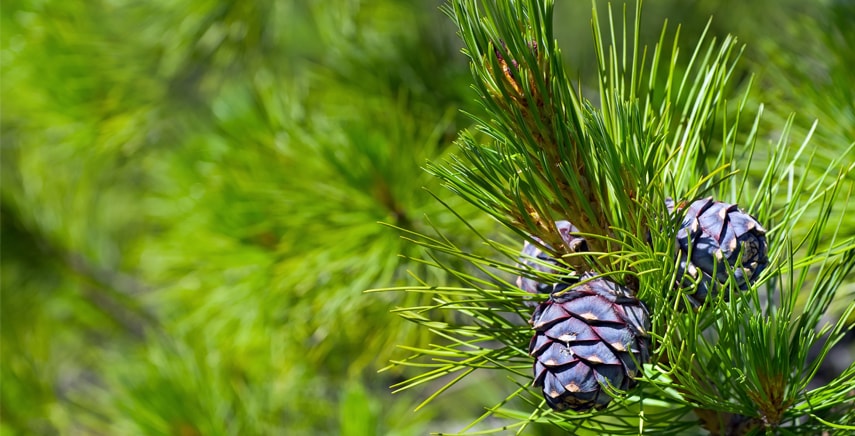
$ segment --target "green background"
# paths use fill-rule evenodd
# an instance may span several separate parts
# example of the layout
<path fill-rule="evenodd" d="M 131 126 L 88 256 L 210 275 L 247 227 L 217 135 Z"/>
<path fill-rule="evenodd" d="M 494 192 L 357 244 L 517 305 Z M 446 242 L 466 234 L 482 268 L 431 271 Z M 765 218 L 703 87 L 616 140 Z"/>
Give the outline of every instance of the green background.
<path fill-rule="evenodd" d="M 470 123 L 462 111 L 480 113 L 452 22 L 437 9 L 441 2 L 383 0 L 74 2 L 47 0 L 3 2 L 0 26 L 2 88 L 0 210 L 2 220 L 0 434 L 346 434 L 413 434 L 459 430 L 514 388 L 498 374 L 476 373 L 424 409 L 412 411 L 431 391 L 431 386 L 392 395 L 389 386 L 409 375 L 394 368 L 378 373 L 392 359 L 407 356 L 396 344 L 420 345 L 434 339 L 388 312 L 397 306 L 418 304 L 418 297 L 395 293 L 363 294 L 363 290 L 417 282 L 454 284 L 454 279 L 411 260 L 424 255 L 390 225 L 423 232 L 440 229 L 462 246 L 483 251 L 477 239 L 431 192 L 487 235 L 499 232 L 494 224 L 449 193 L 421 169 L 426 162 L 453 154 L 455 134 Z M 855 55 L 855 1 L 672 1 L 646 3 L 643 34 L 654 42 L 666 17 L 672 29 L 679 22 L 687 54 L 711 17 L 713 35 L 736 34 L 747 46 L 733 90 L 736 97 L 754 76 L 752 108 L 765 103 L 765 127 L 771 138 L 789 114 L 797 110 L 795 134 L 803 136 L 815 118 L 821 121 L 812 143 L 826 156 L 836 156 L 855 139 L 855 92 L 850 84 Z M 584 83 L 595 73 L 589 2 L 557 2 L 556 31 L 570 72 Z"/>

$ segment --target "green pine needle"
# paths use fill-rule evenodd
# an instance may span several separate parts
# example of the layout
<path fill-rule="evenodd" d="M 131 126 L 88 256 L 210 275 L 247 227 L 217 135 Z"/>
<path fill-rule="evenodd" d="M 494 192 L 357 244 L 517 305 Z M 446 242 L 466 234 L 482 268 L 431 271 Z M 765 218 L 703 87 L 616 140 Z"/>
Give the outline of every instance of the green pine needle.
<path fill-rule="evenodd" d="M 597 101 L 591 102 L 567 76 L 553 33 L 553 1 L 507 2 L 454 0 L 444 9 L 457 25 L 472 67 L 473 85 L 488 116 L 473 117 L 474 126 L 458 138 L 459 155 L 427 167 L 448 189 L 489 216 L 513 234 L 537 244 L 567 264 L 556 273 L 544 273 L 518 263 L 518 249 L 474 231 L 491 252 L 477 255 L 453 244 L 438 227 L 436 237 L 408 231 L 408 240 L 426 249 L 429 266 L 441 269 L 471 288 L 427 286 L 404 291 L 433 294 L 433 304 L 399 309 L 400 315 L 429 329 L 446 342 L 412 350 L 415 357 L 399 364 L 435 368 L 399 386 L 404 390 L 451 373 L 459 374 L 428 396 L 421 408 L 477 370 L 505 372 L 519 387 L 462 431 L 467 432 L 490 416 L 508 419 L 508 425 L 471 434 L 524 429 L 531 423 L 548 423 L 567 431 L 605 431 L 611 434 L 679 433 L 698 425 L 697 416 L 711 429 L 725 421 L 742 422 L 742 432 L 754 429 L 812 431 L 832 419 L 842 419 L 852 405 L 853 367 L 822 388 L 806 389 L 832 347 L 850 330 L 855 303 L 849 304 L 832 325 L 822 325 L 831 304 L 854 265 L 855 237 L 839 234 L 845 212 L 833 201 L 855 168 L 844 156 L 832 159 L 828 169 L 813 178 L 797 177 L 813 167 L 814 152 L 809 152 L 810 130 L 796 149 L 791 147 L 792 118 L 783 124 L 777 143 L 761 141 L 760 109 L 746 132 L 747 95 L 731 101 L 730 85 L 741 50 L 731 36 L 718 41 L 703 34 L 686 64 L 680 61 L 676 34 L 670 46 L 665 27 L 652 51 L 640 46 L 641 6 L 639 1 L 630 21 L 625 8 L 619 21 L 609 7 L 604 26 L 595 2 L 592 22 L 599 80 Z M 633 286 L 652 312 L 653 364 L 646 365 L 638 396 L 609 391 L 616 397 L 608 409 L 594 413 L 554 413 L 545 408 L 525 369 L 532 364 L 526 345 L 533 332 L 525 322 L 532 296 L 517 289 L 510 280 L 515 274 L 547 283 L 570 271 L 593 270 Z M 721 201 L 736 202 L 767 226 L 770 264 L 755 285 L 740 294 L 732 271 L 717 298 L 710 298 L 695 312 L 684 293 L 674 291 L 677 265 L 673 241 L 680 222 L 664 208 L 667 197 L 688 201 L 710 195 Z M 575 253 L 565 247 L 552 222 L 568 218 L 591 245 L 589 252 Z M 818 215 L 806 232 L 792 233 L 788 229 L 804 228 L 808 211 Z M 460 259 L 470 266 L 463 270 L 449 264 L 448 259 Z M 767 159 L 760 172 L 752 161 L 762 156 Z M 433 321 L 434 315 L 450 311 L 443 322 Z"/>

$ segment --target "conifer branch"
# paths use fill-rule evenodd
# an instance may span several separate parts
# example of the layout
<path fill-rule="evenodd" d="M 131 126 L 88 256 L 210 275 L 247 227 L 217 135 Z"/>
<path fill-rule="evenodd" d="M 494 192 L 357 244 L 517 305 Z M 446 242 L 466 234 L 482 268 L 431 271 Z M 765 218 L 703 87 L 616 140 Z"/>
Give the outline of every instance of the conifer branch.
<path fill-rule="evenodd" d="M 745 434 L 756 431 L 813 431 L 847 415 L 854 372 L 849 369 L 825 387 L 806 390 L 820 362 L 853 324 L 845 318 L 823 328 L 822 319 L 853 264 L 855 238 L 839 235 L 824 241 L 836 205 L 831 200 L 854 169 L 840 157 L 817 180 L 793 182 L 792 174 L 812 164 L 807 137 L 793 150 L 787 122 L 777 143 L 760 144 L 760 113 L 745 132 L 746 96 L 729 103 L 729 83 L 742 50 L 731 36 L 718 41 L 703 34 L 686 64 L 681 61 L 675 39 L 669 50 L 666 27 L 651 52 L 640 44 L 641 4 L 637 2 L 631 26 L 625 10 L 620 21 L 611 10 L 603 20 L 595 3 L 592 22 L 598 69 L 598 105 L 585 98 L 566 75 L 560 51 L 552 33 L 553 2 L 529 0 L 510 2 L 454 0 L 444 9 L 458 26 L 472 70 L 473 83 L 485 112 L 457 141 L 460 155 L 445 162 L 430 162 L 428 169 L 451 190 L 527 242 L 520 257 L 514 259 L 515 248 L 479 235 L 496 257 L 475 256 L 447 242 L 440 229 L 436 238 L 412 232 L 409 239 L 426 248 L 432 264 L 467 284 L 467 288 L 420 287 L 409 292 L 435 292 L 433 305 L 401 309 L 402 315 L 431 329 L 449 342 L 413 349 L 415 359 L 401 364 L 416 365 L 426 357 L 433 371 L 413 379 L 460 373 L 440 390 L 463 381 L 472 370 L 497 369 L 526 387 L 523 368 L 534 359 L 535 380 L 552 412 L 537 400 L 537 388 L 517 390 L 488 413 L 518 421 L 502 428 L 523 428 L 533 422 L 547 423 L 569 431 L 581 428 L 625 435 L 647 430 L 670 435 L 698 425 L 715 434 Z M 606 371 L 604 356 L 623 356 L 618 368 L 627 372 L 630 382 L 598 375 L 593 400 L 574 397 L 588 379 L 574 377 L 570 367 Z M 709 239 L 732 237 L 732 245 L 707 254 L 688 232 L 710 233 Z M 610 343 L 604 355 L 584 349 L 605 342 L 604 324 L 634 339 L 627 343 Z M 787 231 L 803 221 L 807 210 L 819 211 L 819 218 L 800 241 Z M 759 177 L 751 177 L 751 161 L 761 146 L 770 148 L 769 162 Z M 598 336 L 571 348 L 581 331 L 580 320 L 591 321 Z M 430 252 L 467 260 L 476 272 L 457 270 Z M 635 324 L 626 317 L 603 324 L 597 308 L 639 316 Z M 460 322 L 435 322 L 430 314 L 455 310 Z M 546 294 L 529 294 L 528 283 L 548 284 Z M 704 255 L 717 256 L 709 270 L 697 270 Z M 598 306 L 582 304 L 583 298 L 608 298 Z M 524 321 L 532 303 L 539 303 L 527 326 Z M 808 349 L 821 347 L 818 357 L 808 357 Z M 534 412 L 514 410 L 524 404 Z"/>

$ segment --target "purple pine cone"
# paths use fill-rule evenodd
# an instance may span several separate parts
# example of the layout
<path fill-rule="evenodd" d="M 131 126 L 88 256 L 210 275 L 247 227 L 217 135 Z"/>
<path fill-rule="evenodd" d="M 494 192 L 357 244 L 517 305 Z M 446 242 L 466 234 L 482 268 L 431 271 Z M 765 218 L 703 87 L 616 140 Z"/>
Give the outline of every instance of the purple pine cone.
<path fill-rule="evenodd" d="M 694 281 L 698 283 L 696 293 L 691 296 L 694 304 L 701 305 L 709 293 L 714 294 L 720 285 L 729 279 L 728 269 L 732 270 L 736 286 L 739 290 L 744 290 L 755 281 L 768 264 L 767 247 L 765 235 L 766 231 L 755 218 L 740 210 L 737 205 L 714 201 L 711 197 L 695 201 L 685 209 L 685 216 L 677 236 L 680 260 L 679 273 L 680 283 L 688 284 Z"/>
<path fill-rule="evenodd" d="M 646 307 L 626 288 L 587 272 L 581 279 L 593 279 L 585 283 L 570 285 L 564 283 L 556 285 L 552 296 L 535 309 L 531 322 L 536 333 L 530 343 L 529 352 L 534 358 L 534 385 L 542 388 L 544 397 L 551 408 L 558 411 L 570 409 L 578 411 L 604 408 L 613 399 L 602 386 L 607 384 L 618 390 L 628 390 L 636 385 L 635 377 L 641 372 L 640 365 L 649 360 L 649 316 Z"/>
<path fill-rule="evenodd" d="M 527 267 L 541 272 L 554 274 L 557 270 L 531 260 L 534 258 L 558 266 L 558 261 L 554 258 L 540 250 L 537 245 L 525 241 L 520 260 L 521 267 Z M 569 233 L 580 231 L 568 221 L 562 220 L 555 223 L 567 249 L 574 252 L 587 250 L 587 244 L 584 238 L 573 236 Z M 533 279 L 522 276 L 518 276 L 516 283 L 519 288 L 527 292 L 536 294 L 541 293 L 550 293 L 554 284 L 552 283 L 540 283 Z M 539 238 L 535 238 L 539 242 L 543 243 Z"/>

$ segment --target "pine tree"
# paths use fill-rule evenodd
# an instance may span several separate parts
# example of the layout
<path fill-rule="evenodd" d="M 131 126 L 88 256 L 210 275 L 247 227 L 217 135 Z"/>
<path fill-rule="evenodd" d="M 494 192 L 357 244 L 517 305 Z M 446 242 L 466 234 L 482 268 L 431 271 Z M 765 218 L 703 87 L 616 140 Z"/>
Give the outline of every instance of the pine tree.
<path fill-rule="evenodd" d="M 422 371 L 397 387 L 408 390 L 443 377 L 449 380 L 422 404 L 442 402 L 441 393 L 476 373 L 492 370 L 491 379 L 504 382 L 510 394 L 463 429 L 464 433 L 490 416 L 503 419 L 499 429 L 523 433 L 540 423 L 571 432 L 680 434 L 704 429 L 712 434 L 808 434 L 853 430 L 855 363 L 816 386 L 812 383 L 824 361 L 852 327 L 855 304 L 840 293 L 855 266 L 855 236 L 846 230 L 855 143 L 841 145 L 816 172 L 810 134 L 795 138 L 792 117 L 778 125 L 775 141 L 761 130 L 762 110 L 752 112 L 748 93 L 733 99 L 731 84 L 742 49 L 733 37 L 717 38 L 704 34 L 686 59 L 666 25 L 652 48 L 640 45 L 641 6 L 601 17 L 595 3 L 593 25 L 597 72 L 595 84 L 574 82 L 568 75 L 554 33 L 557 25 L 552 1 L 523 0 L 514 2 L 454 0 L 445 10 L 457 25 L 484 115 L 473 116 L 474 126 L 458 136 L 459 158 L 431 162 L 429 170 L 449 188 L 516 237 L 500 239 L 479 235 L 493 251 L 489 256 L 471 253 L 438 234 L 412 234 L 416 243 L 436 253 L 468 261 L 471 269 L 460 269 L 437 255 L 428 263 L 463 280 L 464 287 L 432 282 L 402 290 L 412 293 L 433 292 L 433 305 L 399 309 L 400 315 L 441 335 L 445 342 L 414 348 L 412 358 L 394 363 Z M 643 302 L 650 314 L 650 327 L 619 314 Z M 586 240 L 586 250 L 574 249 L 556 223 L 566 219 L 576 228 L 569 235 Z M 622 349 L 635 349 L 621 363 L 616 357 Z M 532 316 L 531 289 L 541 303 Z M 835 300 L 844 308 L 829 322 Z M 438 314 L 455 313 L 453 321 L 438 321 Z M 649 347 L 633 339 L 649 334 Z M 527 280 L 544 286 L 516 287 Z"/>
<path fill-rule="evenodd" d="M 687 137 L 700 154 L 658 163 L 685 177 L 661 187 L 653 164 L 651 188 L 617 211 L 599 214 L 600 196 L 619 204 L 606 190 L 579 204 L 590 223 L 556 213 L 531 225 L 497 225 L 488 202 L 473 203 L 441 186 L 450 161 L 466 172 L 474 166 L 453 140 L 466 128 L 474 152 L 493 150 L 491 134 L 507 135 L 516 124 L 492 114 L 506 114 L 537 86 L 531 62 L 565 75 L 573 90 L 551 104 L 577 100 L 584 115 L 623 104 L 602 105 L 598 77 L 612 61 L 597 62 L 586 2 L 557 2 L 551 22 L 555 45 L 505 30 L 499 38 L 476 38 L 485 61 L 473 77 L 452 20 L 432 0 L 80 2 L 18 0 L 0 5 L 0 434 L 413 434 L 459 430 L 490 406 L 511 398 L 469 430 L 504 427 L 527 434 L 566 434 L 566 429 L 606 427 L 613 433 L 662 428 L 670 416 L 689 433 L 722 420 L 753 426 L 758 412 L 740 410 L 739 388 L 701 377 L 709 371 L 692 367 L 722 359 L 757 328 L 746 321 L 727 331 L 713 315 L 749 318 L 758 304 L 776 319 L 801 317 L 797 336 L 790 322 L 771 326 L 804 342 L 788 347 L 790 365 L 815 373 L 806 390 L 791 384 L 787 392 L 812 392 L 809 404 L 797 403 L 785 418 L 839 400 L 851 379 L 851 332 L 830 349 L 821 345 L 852 325 L 851 273 L 844 278 L 841 264 L 855 222 L 845 213 L 853 174 L 835 172 L 851 164 L 852 114 L 847 85 L 852 63 L 845 2 L 805 3 L 793 0 L 650 2 L 627 34 L 650 46 L 645 62 L 632 61 L 632 42 L 619 66 L 646 65 L 636 78 L 647 78 L 663 17 L 683 26 L 665 31 L 656 81 L 636 82 L 641 133 L 670 104 L 671 121 L 656 123 L 668 145 L 699 97 L 717 95 L 715 115 Z M 756 217 L 766 231 L 770 262 L 749 288 L 732 295 L 717 288 L 694 310 L 692 288 L 650 290 L 682 267 L 672 237 L 682 223 L 668 212 L 667 195 L 682 206 L 710 196 Z M 578 351 L 610 363 L 599 375 L 615 386 L 585 385 L 604 408 L 583 413 L 550 411 L 543 386 L 534 386 L 535 357 L 573 359 L 564 345 L 573 338 Z M 581 137 L 619 138 L 622 115 L 579 119 Z M 850 402 L 840 402 L 778 432 L 832 428 Z M 563 328 L 580 325 L 548 306 L 583 317 L 607 347 L 627 347 L 610 355 Z M 535 208 L 549 209 L 549 180 L 530 170 L 523 180 L 536 186 Z M 588 303 L 603 298 L 621 315 L 649 308 L 650 326 Z M 695 361 L 674 352 L 663 329 L 685 337 L 681 350 L 701 349 Z M 713 67 L 710 87 L 724 92 L 692 90 L 701 64 Z M 720 55 L 726 32 L 749 44 Z M 493 91 L 522 93 L 480 99 L 487 70 Z M 391 286 L 416 291 L 363 294 L 364 289 Z M 431 360 L 406 360 L 411 352 L 431 348 Z M 672 389 L 694 380 L 708 383 L 687 393 Z M 618 173 L 600 166 L 592 175 L 611 181 Z M 592 228 L 618 221 L 606 238 Z M 603 13 L 601 41 L 613 39 Z M 812 329 L 820 312 L 828 334 Z M 478 356 L 460 364 L 460 347 Z M 529 351 L 534 337 L 552 346 Z M 540 332 L 528 323 L 542 309 Z M 690 65 L 698 38 L 707 42 Z M 423 376 L 424 365 L 449 365 Z M 585 373 L 543 370 L 564 378 Z M 499 187 L 464 183 L 461 190 Z M 484 130 L 474 119 L 500 122 Z M 728 360 L 727 368 L 745 368 L 745 362 Z M 576 407 L 581 395 L 560 397 Z M 607 120 L 599 130 L 587 128 L 597 119 Z M 601 274 L 579 281 L 583 269 Z M 516 14 L 506 25 L 530 21 Z M 437 399 L 412 412 L 427 396 Z M 441 388 L 464 372 L 452 389 Z M 622 38 L 618 13 L 614 37 Z M 636 186 L 632 174 L 620 183 Z"/>

